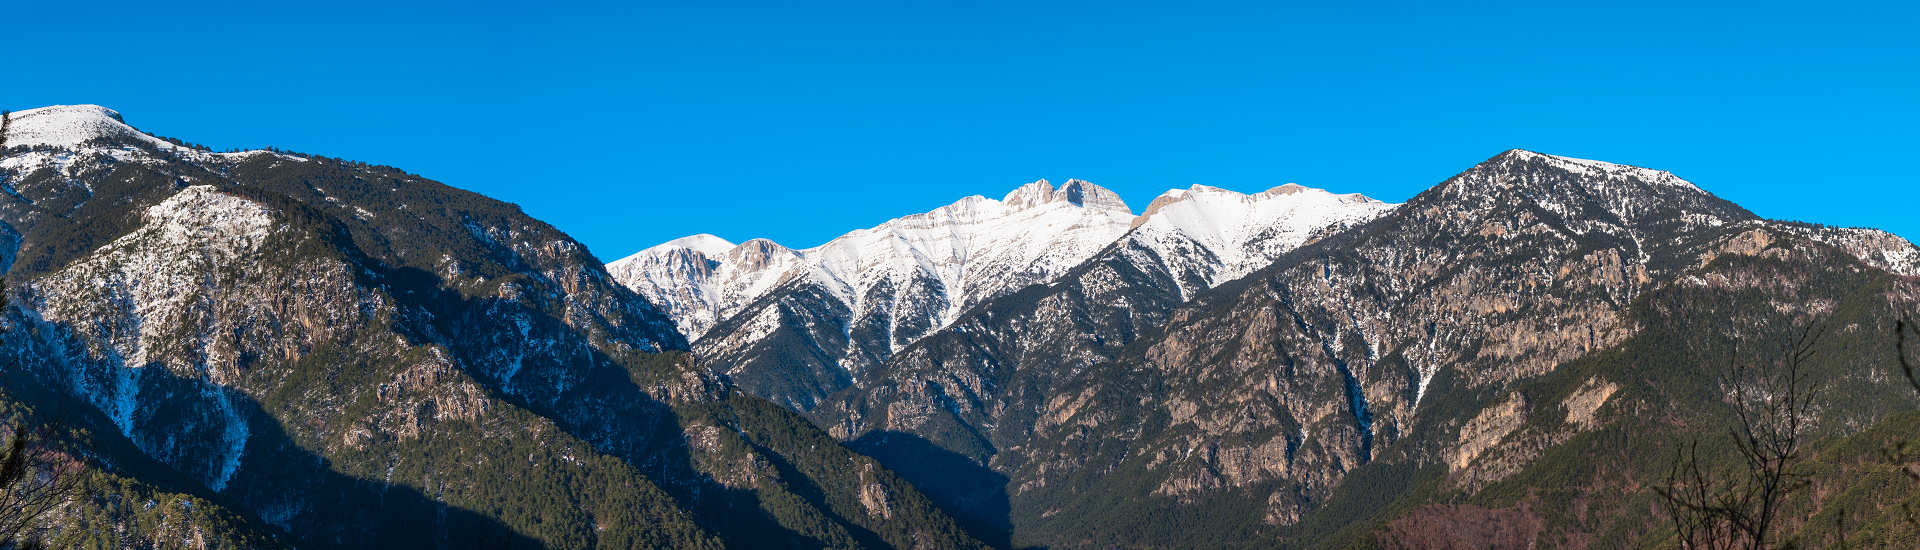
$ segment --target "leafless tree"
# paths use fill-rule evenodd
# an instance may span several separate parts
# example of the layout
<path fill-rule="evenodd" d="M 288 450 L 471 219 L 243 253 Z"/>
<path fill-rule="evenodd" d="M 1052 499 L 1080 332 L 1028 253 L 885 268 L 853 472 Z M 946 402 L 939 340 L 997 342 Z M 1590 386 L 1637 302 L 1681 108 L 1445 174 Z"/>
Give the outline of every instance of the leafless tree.
<path fill-rule="evenodd" d="M 1916 326 L 1910 318 L 1904 318 L 1896 322 L 1896 357 L 1905 375 L 1916 392 L 1920 394 L 1920 360 L 1913 357 L 1920 353 L 1920 349 L 1909 348 L 1920 348 L 1920 342 L 1910 342 L 1910 340 L 1920 341 L 1920 326 Z"/>
<path fill-rule="evenodd" d="M 1896 343 L 1895 352 L 1897 360 L 1914 391 L 1920 394 L 1920 360 L 1913 357 L 1920 354 L 1920 336 L 1920 326 L 1916 326 L 1911 318 L 1903 318 L 1895 323 Z M 1886 460 L 1917 484 L 1920 484 L 1920 449 L 1916 449 L 1916 441 L 1897 441 L 1880 450 Z M 1906 522 L 1920 530 L 1920 509 L 1916 509 L 1910 502 L 1902 505 Z"/>
<path fill-rule="evenodd" d="M 85 491 L 85 477 L 79 460 L 49 444 L 57 431 L 45 424 L 34 430 L 15 424 L 2 427 L 0 453 L 0 548 L 36 548 L 40 546 L 34 524 L 49 512 L 68 503 Z M 0 277 L 0 313 L 8 304 L 6 280 Z"/>
<path fill-rule="evenodd" d="M 28 547 L 37 545 L 35 524 L 49 512 L 68 503 L 84 491 L 85 478 L 78 460 L 50 445 L 52 429 L 32 430 L 15 425 L 7 427 L 5 454 L 0 457 L 0 546 Z"/>
<path fill-rule="evenodd" d="M 1663 500 L 1684 549 L 1767 549 L 1788 497 L 1807 487 L 1811 483 L 1802 467 L 1803 444 L 1822 395 L 1822 385 L 1807 370 L 1823 331 L 1809 328 L 1798 331 L 1784 349 L 1784 359 L 1743 363 L 1735 352 L 1729 363 L 1723 385 L 1729 392 L 1736 425 L 1729 431 L 1733 446 L 1742 460 L 1739 467 L 1726 472 L 1702 455 L 1699 440 L 1692 441 L 1677 454 L 1664 486 L 1654 488 Z"/>

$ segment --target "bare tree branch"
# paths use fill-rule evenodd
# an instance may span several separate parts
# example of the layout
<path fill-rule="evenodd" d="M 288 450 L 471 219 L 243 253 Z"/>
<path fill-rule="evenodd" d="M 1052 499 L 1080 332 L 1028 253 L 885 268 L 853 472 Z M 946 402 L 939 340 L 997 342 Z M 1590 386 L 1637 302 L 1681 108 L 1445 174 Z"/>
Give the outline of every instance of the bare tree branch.
<path fill-rule="evenodd" d="M 1910 351 L 1909 347 L 1920 347 L 1920 343 L 1914 343 L 1909 341 L 1920 341 L 1920 326 L 1916 326 L 1910 317 L 1904 317 L 1895 324 L 1896 343 L 1895 354 L 1897 360 L 1915 393 L 1920 393 L 1920 361 L 1910 357 L 1916 352 Z M 1920 462 L 1920 452 L 1915 451 L 1915 441 L 1899 441 L 1882 448 L 1881 452 L 1886 461 L 1911 479 L 1914 483 L 1920 484 L 1920 466 L 1916 466 L 1915 462 Z M 1920 511 L 1911 503 L 1902 504 L 1906 523 L 1920 530 Z"/>
<path fill-rule="evenodd" d="M 1917 352 L 1909 351 L 1909 347 L 1920 347 L 1920 343 L 1910 343 L 1909 340 L 1920 341 L 1920 326 L 1916 326 L 1909 317 L 1896 321 L 1896 357 L 1905 375 L 1916 392 L 1920 394 L 1920 361 L 1911 357 Z"/>
<path fill-rule="evenodd" d="M 49 512 L 68 503 L 85 491 L 85 480 L 79 460 L 47 444 L 51 439 L 52 430 L 44 428 L 32 432 L 19 426 L 9 426 L 5 457 L 0 457 L 0 543 L 21 546 L 32 544 L 37 540 L 35 523 Z"/>
<path fill-rule="evenodd" d="M 1780 352 L 1781 360 L 1741 361 L 1737 347 L 1730 355 L 1721 385 L 1728 390 L 1735 425 L 1728 433 L 1741 465 L 1723 476 L 1701 456 L 1699 439 L 1690 442 L 1676 457 L 1665 486 L 1655 490 L 1664 501 L 1683 548 L 1695 549 L 1767 548 L 1788 497 L 1810 486 L 1809 476 L 1802 470 L 1803 444 L 1824 393 L 1824 385 L 1807 370 L 1825 333 L 1824 328 L 1808 327 L 1795 332 Z"/>

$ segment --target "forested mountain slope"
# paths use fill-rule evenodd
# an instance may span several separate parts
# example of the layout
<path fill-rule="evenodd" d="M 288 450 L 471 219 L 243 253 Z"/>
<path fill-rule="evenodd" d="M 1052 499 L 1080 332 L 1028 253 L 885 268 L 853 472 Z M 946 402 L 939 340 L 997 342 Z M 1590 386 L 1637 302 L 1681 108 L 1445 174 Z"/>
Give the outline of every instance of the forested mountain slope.
<path fill-rule="evenodd" d="M 100 106 L 64 106 L 14 113 L 0 170 L 0 227 L 13 236 L 10 297 L 0 341 L 6 387 L 52 420 L 89 428 L 95 440 L 122 443 L 84 449 L 95 467 L 122 476 L 172 476 L 174 489 L 218 502 L 242 523 L 299 546 L 765 547 L 963 547 L 977 544 L 908 484 L 774 404 L 735 392 L 725 379 L 694 365 L 670 319 L 612 279 L 585 247 L 515 207 L 386 167 L 269 151 L 216 154 L 147 136 Z M 156 537 L 143 522 L 113 525 L 133 539 Z"/>
<path fill-rule="evenodd" d="M 1857 281 L 1801 286 L 1780 275 L 1737 308 L 1716 311 L 1699 322 L 1722 322 L 1708 342 L 1767 340 L 1784 323 L 1830 323 L 1836 293 L 1853 293 L 1866 317 L 1846 322 L 1862 345 L 1890 349 L 1892 315 L 1913 303 L 1906 262 L 1914 246 L 1885 234 L 1765 221 L 1666 172 L 1517 151 L 1495 156 L 1368 223 L 1322 236 L 1248 276 L 1181 301 L 1177 281 L 1123 251 L 1127 239 L 1059 280 L 984 304 L 888 361 L 871 385 L 850 389 L 810 414 L 840 437 L 900 468 L 937 499 L 977 521 L 1010 527 L 1014 542 L 1062 547 L 1267 545 L 1315 540 L 1330 518 L 1373 517 L 1352 511 L 1380 495 L 1350 496 L 1357 484 L 1394 487 L 1424 479 L 1414 474 L 1442 469 L 1468 494 L 1531 464 L 1577 434 L 1601 428 L 1615 407 L 1644 397 L 1614 392 L 1646 383 L 1629 372 L 1609 372 L 1563 383 L 1551 400 L 1513 401 L 1519 388 L 1568 375 L 1570 365 L 1634 345 L 1672 316 L 1646 311 L 1649 301 L 1710 280 L 1732 258 L 1758 256 L 1780 264 L 1773 269 L 1805 278 L 1859 277 Z M 1527 411 L 1547 408 L 1575 417 L 1537 435 L 1508 438 Z M 1864 422 L 1900 407 L 1899 394 L 1856 401 L 1858 416 L 1831 416 L 1823 422 Z M 955 484 L 956 475 L 917 475 L 908 464 L 935 459 L 975 465 L 973 479 Z M 1711 379 L 1724 355 L 1704 354 L 1672 367 L 1694 380 Z M 1863 352 L 1855 386 L 1891 377 L 1890 354 L 1873 363 Z M 1700 353 L 1699 345 L 1660 340 L 1676 358 Z M 1747 318 L 1779 316 L 1767 325 Z"/>
<path fill-rule="evenodd" d="M 1806 491 L 1792 494 L 1779 539 L 1803 546 L 1911 547 L 1920 530 L 1900 516 L 1920 492 L 1889 450 L 1909 442 L 1920 399 L 1895 362 L 1895 320 L 1920 311 L 1920 248 L 1885 232 L 1766 220 L 1663 171 L 1514 150 L 1493 157 L 1398 205 L 1289 184 L 1251 195 L 1202 186 L 1166 192 L 1136 216 L 1113 193 L 1084 182 L 1028 184 L 998 200 L 975 197 L 797 251 L 760 239 L 736 245 L 709 235 L 675 240 L 605 267 L 578 242 L 510 205 L 387 167 L 270 150 L 220 153 L 139 132 L 104 107 L 58 106 L 10 114 L 0 147 L 0 258 L 8 280 L 0 313 L 0 414 L 17 426 L 54 426 L 48 448 L 93 482 L 85 497 L 41 519 L 37 534 L 54 545 L 90 547 L 1010 547 L 1667 547 L 1676 541 L 1656 495 L 1678 451 L 1697 440 L 1712 471 L 1738 470 L 1726 441 L 1731 406 L 1773 398 L 1741 377 L 1807 349 L 1804 371 L 1824 388 L 1807 415 Z"/>
<path fill-rule="evenodd" d="M 1073 179 L 1058 187 L 1042 179 L 1016 188 L 998 200 L 975 195 L 935 209 L 844 234 L 818 247 L 795 250 L 761 238 L 734 245 L 711 235 L 696 235 L 655 246 L 608 265 L 618 280 L 664 307 L 691 340 L 703 364 L 722 369 L 746 390 L 804 411 L 828 394 L 865 380 L 865 373 L 917 339 L 940 328 L 971 305 L 1050 279 L 1079 263 L 1127 230 L 1133 214 L 1117 195 L 1092 183 Z"/>

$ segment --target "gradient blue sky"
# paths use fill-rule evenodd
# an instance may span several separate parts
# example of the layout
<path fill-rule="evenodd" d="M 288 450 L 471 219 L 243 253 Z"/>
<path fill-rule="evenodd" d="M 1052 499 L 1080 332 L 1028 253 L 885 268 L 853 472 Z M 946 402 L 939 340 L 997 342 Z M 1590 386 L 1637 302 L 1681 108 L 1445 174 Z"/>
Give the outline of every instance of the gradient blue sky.
<path fill-rule="evenodd" d="M 1666 169 L 1765 216 L 1880 228 L 1920 240 L 1920 179 L 1913 168 L 1920 143 L 1920 13 L 1911 3 L 1723 4 L 1522 3 L 1321 5 L 1091 2 L 1079 3 L 631 3 L 623 5 L 487 3 L 331 5 L 35 2 L 11 5 L 0 16 L 0 105 L 16 109 L 64 102 L 112 106 L 141 129 L 225 149 L 269 146 L 392 165 L 515 203 L 583 240 L 605 261 L 683 234 L 711 232 L 736 241 L 763 236 L 797 247 L 976 193 L 996 197 L 1033 178 L 1083 178 L 1116 190 L 1137 210 L 1164 189 L 1199 183 L 1251 192 L 1289 181 L 1398 202 L 1506 148 L 1520 148 Z"/>

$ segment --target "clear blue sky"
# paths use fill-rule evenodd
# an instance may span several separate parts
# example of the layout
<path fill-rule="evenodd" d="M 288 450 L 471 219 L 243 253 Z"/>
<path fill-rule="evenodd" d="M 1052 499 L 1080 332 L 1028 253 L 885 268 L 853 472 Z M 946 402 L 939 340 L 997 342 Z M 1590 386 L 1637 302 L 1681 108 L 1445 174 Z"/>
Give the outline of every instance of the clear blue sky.
<path fill-rule="evenodd" d="M 736 241 L 763 236 L 797 247 L 976 193 L 996 197 L 1026 180 L 1078 177 L 1113 188 L 1138 210 L 1163 189 L 1200 183 L 1251 192 L 1289 181 L 1398 202 L 1501 150 L 1517 147 L 1666 169 L 1766 216 L 1881 228 L 1920 240 L 1920 13 L 1908 3 L 1727 4 L 1719 7 L 1543 2 L 1425 7 L 1374 2 L 1355 7 L 1208 4 L 891 2 L 818 8 L 811 2 L 640 3 L 623 6 L 463 3 L 426 7 L 254 4 L 197 9 L 184 3 L 31 2 L 0 12 L 0 106 L 16 109 L 55 103 L 96 103 L 114 107 L 141 129 L 225 149 L 266 146 L 389 164 L 515 203 L 581 239 L 606 261 L 680 235 L 708 231 Z"/>

